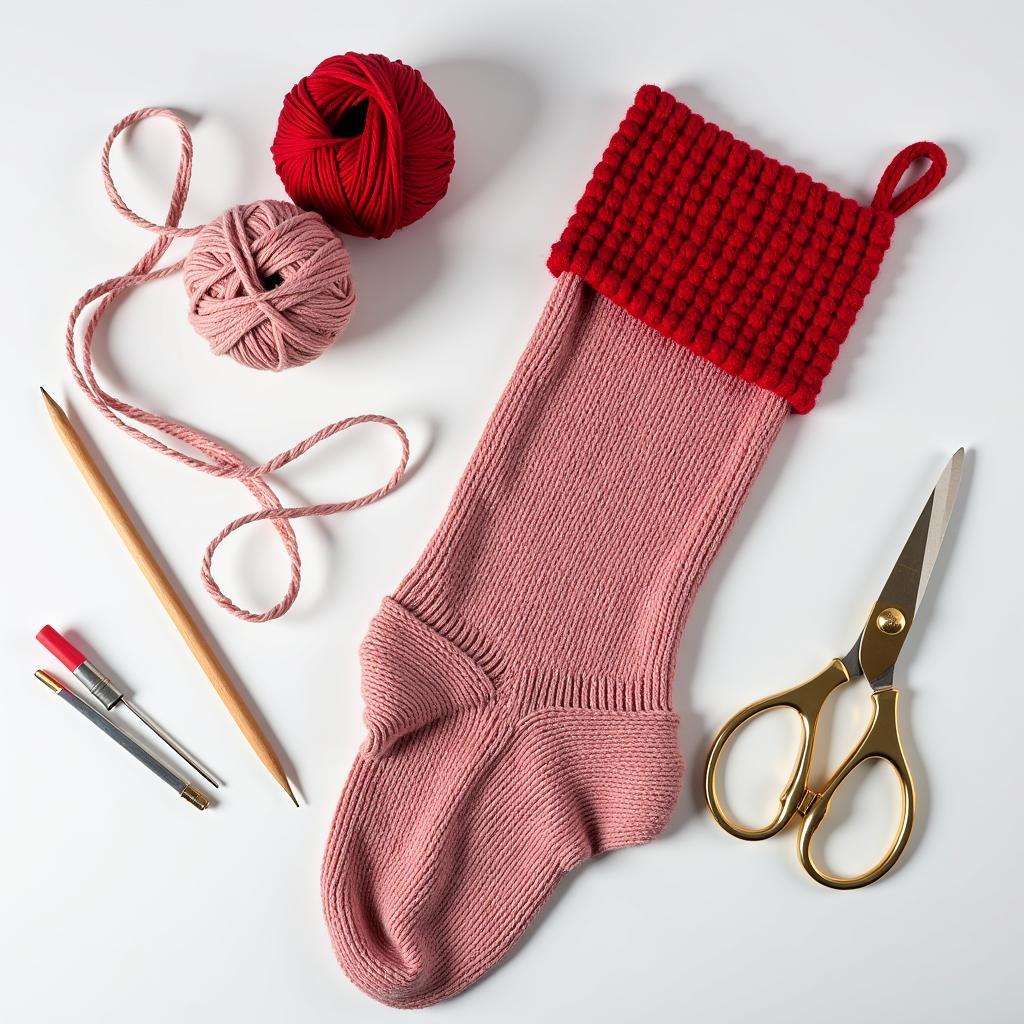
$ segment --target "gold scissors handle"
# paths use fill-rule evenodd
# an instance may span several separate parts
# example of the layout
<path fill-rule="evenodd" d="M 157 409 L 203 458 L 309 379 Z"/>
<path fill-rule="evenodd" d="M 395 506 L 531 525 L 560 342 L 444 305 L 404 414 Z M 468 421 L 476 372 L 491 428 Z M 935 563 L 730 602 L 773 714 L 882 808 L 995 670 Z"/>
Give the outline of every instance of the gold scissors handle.
<path fill-rule="evenodd" d="M 965 450 L 961 447 L 948 460 L 875 603 L 856 644 L 843 659 L 833 660 L 821 673 L 801 685 L 748 706 L 728 721 L 713 741 L 706 766 L 705 793 L 710 812 L 722 828 L 739 839 L 760 840 L 776 835 L 795 814 L 803 818 L 798 838 L 798 858 L 809 875 L 819 883 L 837 889 L 853 889 L 872 883 L 891 869 L 907 845 L 914 821 L 915 805 L 914 787 L 900 739 L 897 718 L 899 695 L 893 684 L 893 671 L 934 566 L 959 492 Z M 717 791 L 717 772 L 726 744 L 739 728 L 764 712 L 778 708 L 796 710 L 801 722 L 802 742 L 796 765 L 781 795 L 779 809 L 773 821 L 762 829 L 740 826 L 727 816 Z M 894 770 L 901 786 L 902 808 L 900 827 L 883 858 L 865 873 L 850 877 L 834 876 L 817 864 L 812 851 L 813 838 L 828 814 L 833 797 L 858 766 L 871 759 L 886 761 Z M 863 676 L 872 688 L 873 716 L 857 746 L 818 793 L 807 787 L 818 720 L 828 695 L 855 676 Z"/>
<path fill-rule="evenodd" d="M 717 735 L 709 753 L 705 778 L 705 794 L 711 814 L 721 827 L 735 837 L 748 840 L 761 840 L 776 835 L 797 814 L 804 818 L 798 838 L 798 856 L 803 867 L 814 880 L 831 888 L 850 889 L 867 885 L 881 877 L 894 865 L 907 845 L 913 824 L 915 804 L 914 787 L 900 739 L 897 721 L 898 691 L 889 686 L 872 692 L 873 712 L 872 720 L 857 746 L 831 777 L 820 795 L 809 789 L 807 784 L 818 720 L 825 702 L 832 692 L 851 678 L 843 662 L 837 659 L 816 676 L 798 686 L 750 705 L 731 718 Z M 812 839 L 827 815 L 831 801 L 841 785 L 860 764 L 871 759 L 885 760 L 894 769 L 900 782 L 902 794 L 901 824 L 887 852 L 875 866 L 863 874 L 846 878 L 832 875 L 817 864 L 812 853 Z M 771 823 L 761 828 L 747 828 L 730 820 L 718 796 L 717 771 L 725 746 L 738 729 L 762 713 L 779 708 L 796 710 L 801 722 L 803 735 L 800 753 L 793 771 L 779 799 L 779 810 Z"/>
<path fill-rule="evenodd" d="M 817 675 L 797 686 L 745 707 L 729 720 L 715 738 L 708 756 L 705 778 L 705 795 L 712 816 L 723 829 L 735 837 L 747 840 L 762 840 L 776 835 L 788 822 L 804 800 L 812 757 L 815 731 L 824 702 L 837 687 L 850 680 L 850 675 L 842 661 L 835 659 Z M 731 820 L 723 807 L 718 794 L 717 771 L 725 746 L 738 729 L 762 713 L 780 708 L 795 710 L 801 720 L 802 744 L 797 762 L 782 794 L 778 813 L 770 824 L 761 828 L 746 828 Z"/>
<path fill-rule="evenodd" d="M 867 730 L 856 748 L 831 777 L 820 795 L 808 794 L 807 802 L 802 801 L 797 809 L 804 817 L 798 840 L 798 852 L 801 863 L 809 875 L 821 884 L 837 889 L 852 889 L 867 885 L 883 876 L 897 861 L 906 847 L 913 825 L 915 809 L 914 787 L 900 740 L 897 717 L 899 690 L 890 687 L 872 691 L 873 715 Z M 885 760 L 896 772 L 902 790 L 902 809 L 900 826 L 887 852 L 875 866 L 863 874 L 847 878 L 837 877 L 820 868 L 814 860 L 811 847 L 813 836 L 827 815 L 830 802 L 841 785 L 860 764 L 871 759 Z"/>

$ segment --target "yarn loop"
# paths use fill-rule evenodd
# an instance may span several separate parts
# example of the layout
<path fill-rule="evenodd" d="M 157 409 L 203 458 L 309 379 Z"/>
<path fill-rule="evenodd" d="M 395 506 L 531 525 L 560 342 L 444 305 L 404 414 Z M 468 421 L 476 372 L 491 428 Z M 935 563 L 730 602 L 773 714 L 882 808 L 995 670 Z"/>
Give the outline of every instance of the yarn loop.
<path fill-rule="evenodd" d="M 263 464 L 252 465 L 219 441 L 183 423 L 131 405 L 106 391 L 95 377 L 93 347 L 97 327 L 115 299 L 143 282 L 164 278 L 184 268 L 191 303 L 190 320 L 201 323 L 215 351 L 224 351 L 248 365 L 278 368 L 310 360 L 327 345 L 328 321 L 351 309 L 351 292 L 344 291 L 348 265 L 344 245 L 319 217 L 283 202 L 267 201 L 231 209 L 209 225 L 183 228 L 179 225 L 191 178 L 192 140 L 183 120 L 165 108 L 142 108 L 116 124 L 104 146 L 101 162 L 106 191 L 115 209 L 133 223 L 159 236 L 128 272 L 95 285 L 80 298 L 69 315 L 65 336 L 66 354 L 76 383 L 105 419 L 150 448 L 193 469 L 212 476 L 239 480 L 260 503 L 261 509 L 230 522 L 207 546 L 200 571 L 204 587 L 217 604 L 245 621 L 263 622 L 278 618 L 292 606 L 299 592 L 302 564 L 291 520 L 309 516 L 324 516 L 369 505 L 392 491 L 402 479 L 409 459 L 409 442 L 401 426 L 389 417 L 372 414 L 350 417 L 331 423 Z M 395 469 L 384 485 L 352 500 L 286 508 L 265 479 L 323 440 L 364 422 L 384 425 L 396 434 L 402 451 Z M 108 161 L 112 143 L 123 130 L 149 117 L 168 118 L 177 128 L 181 143 L 178 169 L 164 224 L 147 221 L 126 206 L 112 180 Z M 260 613 L 245 610 L 229 599 L 212 576 L 212 558 L 219 544 L 234 531 L 258 521 L 269 521 L 278 533 L 290 562 L 290 581 L 285 595 L 270 610 Z M 174 238 L 197 236 L 191 254 L 162 268 L 157 266 Z M 81 315 L 95 302 L 82 331 L 80 357 L 75 330 Z M 186 451 L 169 445 L 137 423 L 181 444 Z M 318 330 L 305 333 L 295 327 L 315 324 Z"/>
<path fill-rule="evenodd" d="M 330 224 L 349 235 L 384 238 L 423 216 L 445 195 L 454 164 L 454 130 L 450 116 L 416 69 L 378 54 L 349 53 L 324 60 L 286 95 L 271 151 L 279 175 L 290 198 L 301 207 L 319 212 Z"/>
<path fill-rule="evenodd" d="M 887 211 L 897 218 L 929 195 L 943 179 L 947 169 L 947 158 L 941 147 L 931 141 L 921 141 L 909 145 L 895 155 L 881 177 L 871 204 L 873 208 Z M 927 160 L 929 165 L 922 175 L 897 193 L 896 189 L 913 164 L 919 160 Z"/>

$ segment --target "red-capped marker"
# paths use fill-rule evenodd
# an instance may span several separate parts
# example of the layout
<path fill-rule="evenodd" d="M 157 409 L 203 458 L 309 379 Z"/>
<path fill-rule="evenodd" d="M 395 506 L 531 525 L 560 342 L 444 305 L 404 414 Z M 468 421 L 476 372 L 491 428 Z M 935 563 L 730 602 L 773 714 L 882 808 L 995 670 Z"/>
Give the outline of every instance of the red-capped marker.
<path fill-rule="evenodd" d="M 69 670 L 73 673 L 87 660 L 84 654 L 59 633 L 49 625 L 45 625 L 37 635 L 37 640 Z"/>
<path fill-rule="evenodd" d="M 86 658 L 70 641 L 51 626 L 46 624 L 37 634 L 36 639 L 83 683 L 92 695 L 108 711 L 120 705 L 124 706 L 166 743 L 180 757 L 216 788 L 220 784 L 164 730 L 124 696 L 108 677 Z"/>

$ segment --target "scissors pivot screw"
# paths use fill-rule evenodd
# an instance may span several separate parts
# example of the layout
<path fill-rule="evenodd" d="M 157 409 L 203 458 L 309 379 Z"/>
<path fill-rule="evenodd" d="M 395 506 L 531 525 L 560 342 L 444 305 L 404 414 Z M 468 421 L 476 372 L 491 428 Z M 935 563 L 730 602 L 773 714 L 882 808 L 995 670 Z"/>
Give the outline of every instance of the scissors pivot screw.
<path fill-rule="evenodd" d="M 897 607 L 889 607 L 880 612 L 876 619 L 877 628 L 883 633 L 889 635 L 896 635 L 902 632 L 906 626 L 906 619 L 903 613 Z"/>

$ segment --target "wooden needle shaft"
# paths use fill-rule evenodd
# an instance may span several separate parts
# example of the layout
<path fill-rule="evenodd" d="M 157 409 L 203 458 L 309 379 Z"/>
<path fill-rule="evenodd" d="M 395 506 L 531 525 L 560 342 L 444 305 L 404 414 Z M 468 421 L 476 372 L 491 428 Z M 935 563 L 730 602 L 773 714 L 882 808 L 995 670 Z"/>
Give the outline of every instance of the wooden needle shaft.
<path fill-rule="evenodd" d="M 47 410 L 59 436 L 79 470 L 177 629 L 248 742 L 273 777 L 297 806 L 298 804 L 282 766 L 255 717 L 161 566 L 139 532 L 62 408 L 41 388 Z"/>

